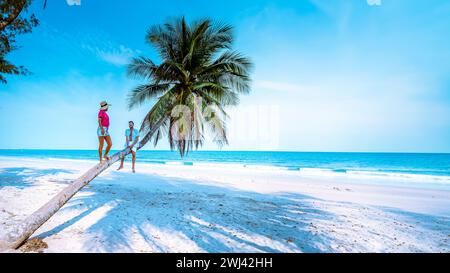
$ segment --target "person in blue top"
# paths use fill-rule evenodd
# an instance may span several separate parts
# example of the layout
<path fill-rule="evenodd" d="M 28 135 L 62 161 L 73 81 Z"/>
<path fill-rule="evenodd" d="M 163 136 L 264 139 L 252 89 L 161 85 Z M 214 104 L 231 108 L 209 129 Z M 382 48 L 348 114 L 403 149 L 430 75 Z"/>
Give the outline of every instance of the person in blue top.
<path fill-rule="evenodd" d="M 135 172 L 136 152 L 137 150 L 139 138 L 139 132 L 138 130 L 134 128 L 134 123 L 133 121 L 129 121 L 129 128 L 125 130 L 125 136 L 126 140 L 124 148 L 130 147 L 132 156 L 132 170 L 134 174 Z M 120 167 L 116 170 L 121 170 L 123 167 L 125 157 L 122 157 L 121 160 Z"/>

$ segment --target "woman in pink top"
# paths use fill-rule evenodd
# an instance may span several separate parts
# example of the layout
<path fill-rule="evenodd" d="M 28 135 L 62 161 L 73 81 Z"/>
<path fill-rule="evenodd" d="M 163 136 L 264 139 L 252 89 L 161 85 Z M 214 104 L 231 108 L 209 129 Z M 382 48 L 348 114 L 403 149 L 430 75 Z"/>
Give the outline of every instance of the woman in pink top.
<path fill-rule="evenodd" d="M 101 164 L 103 159 L 108 160 L 111 158 L 108 155 L 109 152 L 112 146 L 112 142 L 110 136 L 108 132 L 109 124 L 109 117 L 107 113 L 109 105 L 106 101 L 102 101 L 100 104 L 100 110 L 98 114 L 98 124 L 99 126 L 97 132 L 98 137 L 99 141 L 99 147 L 98 151 Z M 102 158 L 102 153 L 103 149 L 104 141 L 106 141 L 107 145 L 104 156 Z"/>

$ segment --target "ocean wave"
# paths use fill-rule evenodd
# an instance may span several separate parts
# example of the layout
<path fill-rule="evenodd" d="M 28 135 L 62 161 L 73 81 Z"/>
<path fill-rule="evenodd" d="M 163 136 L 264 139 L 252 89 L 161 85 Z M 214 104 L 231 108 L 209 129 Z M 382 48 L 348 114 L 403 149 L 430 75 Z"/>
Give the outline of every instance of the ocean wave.
<path fill-rule="evenodd" d="M 210 167 L 219 168 L 250 169 L 266 171 L 278 171 L 297 170 L 298 172 L 299 168 L 297 167 L 287 167 L 271 165 L 246 164 L 242 163 L 226 163 L 206 162 L 193 162 L 192 166 Z"/>
<path fill-rule="evenodd" d="M 330 168 L 307 168 L 291 166 L 260 165 L 256 164 L 232 163 L 206 162 L 180 161 L 161 161 L 166 165 L 176 165 L 213 168 L 239 169 L 245 170 L 246 169 L 250 170 L 269 171 L 277 172 L 278 171 L 297 171 L 300 175 L 305 176 L 339 177 L 356 178 L 376 179 L 376 178 L 380 179 L 411 180 L 423 182 L 432 182 L 450 184 L 450 176 L 401 172 L 363 170 L 338 168 L 334 169 Z"/>
<path fill-rule="evenodd" d="M 435 182 L 441 181 L 446 183 L 450 183 L 450 176 L 437 175 L 423 174 L 409 173 L 391 172 L 375 171 L 377 172 L 371 171 L 348 171 L 347 173 L 350 175 L 366 176 L 375 177 L 379 177 L 396 179 L 400 178 L 401 179 L 411 179 L 425 181 L 437 181 Z"/>
<path fill-rule="evenodd" d="M 263 170 L 272 171 L 278 171 L 291 170 L 287 167 L 276 166 L 266 165 L 260 165 L 244 164 L 243 167 L 249 169 Z"/>
<path fill-rule="evenodd" d="M 300 174 L 307 176 L 318 176 L 341 177 L 368 178 L 374 179 L 375 178 L 402 180 L 411 180 L 423 182 L 431 182 L 449 184 L 450 182 L 450 176 L 439 175 L 423 174 L 400 172 L 375 171 L 361 170 L 332 169 L 320 168 L 300 168 Z"/>
<path fill-rule="evenodd" d="M 193 162 L 185 161 L 165 161 L 164 164 L 167 165 L 179 165 L 192 166 L 193 164 Z"/>
<path fill-rule="evenodd" d="M 227 163 L 209 162 L 193 162 L 193 166 L 199 167 L 203 167 L 222 168 L 228 168 L 226 169 L 233 168 L 244 168 L 245 164 L 233 163 Z"/>

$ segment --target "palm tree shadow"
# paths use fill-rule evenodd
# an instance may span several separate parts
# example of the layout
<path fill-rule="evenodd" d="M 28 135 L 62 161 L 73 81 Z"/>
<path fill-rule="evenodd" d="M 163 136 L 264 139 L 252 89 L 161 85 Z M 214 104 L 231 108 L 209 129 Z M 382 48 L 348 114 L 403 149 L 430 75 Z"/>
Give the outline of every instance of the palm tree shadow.
<path fill-rule="evenodd" d="M 40 169 L 24 167 L 14 167 L 12 168 L 4 168 L 0 169 L 0 188 L 5 187 L 15 187 L 21 189 L 33 186 L 34 182 L 39 178 L 45 176 L 49 176 L 56 175 L 60 173 L 73 173 L 65 169 L 57 169 L 53 168 L 47 169 Z"/>
<path fill-rule="evenodd" d="M 333 239 L 326 234 L 315 232 L 312 223 L 318 219 L 330 219 L 332 215 L 313 206 L 314 197 L 297 194 L 262 194 L 192 182 L 188 180 L 145 175 L 135 175 L 136 180 L 130 183 L 123 182 L 123 174 L 115 172 L 114 179 L 97 178 L 86 190 L 93 194 L 74 198 L 61 210 L 79 209 L 79 203 L 83 204 L 85 210 L 73 218 L 39 235 L 41 238 L 51 236 L 71 227 L 96 210 L 105 206 L 111 207 L 104 216 L 85 230 L 86 233 L 95 234 L 97 238 L 102 238 L 102 243 L 88 242 L 85 246 L 86 251 L 101 252 L 135 251 L 135 240 L 145 241 L 147 247 L 141 251 L 175 252 L 190 249 L 194 251 L 217 252 L 317 252 L 324 251 L 323 247 L 329 245 Z M 173 237 L 181 244 L 173 245 L 168 237 Z M 185 243 L 185 248 L 179 247 Z"/>
<path fill-rule="evenodd" d="M 125 178 L 123 173 L 112 173 L 108 179 L 100 177 L 91 183 L 89 188 L 82 191 L 88 191 L 90 195 L 75 196 L 61 211 L 80 211 L 76 216 L 37 236 L 48 237 L 75 227 L 87 217 L 98 210 L 106 210 L 98 220 L 83 230 L 96 239 L 89 240 L 84 244 L 83 251 L 90 252 L 133 252 L 137 251 L 172 252 L 335 252 L 333 245 L 345 245 L 348 240 L 316 228 L 317 224 L 330 223 L 343 227 L 347 226 L 346 220 L 322 209 L 318 202 L 323 201 L 310 196 L 290 193 L 270 194 L 263 194 L 228 188 L 182 179 L 148 175 L 133 175 L 135 181 L 130 181 L 129 176 Z M 449 218 L 418 214 L 391 208 L 380 208 L 394 217 L 400 216 L 402 220 L 414 226 L 420 221 L 420 229 L 412 227 L 409 234 L 417 232 L 432 233 L 436 240 L 442 240 L 443 233 L 448 234 Z"/>

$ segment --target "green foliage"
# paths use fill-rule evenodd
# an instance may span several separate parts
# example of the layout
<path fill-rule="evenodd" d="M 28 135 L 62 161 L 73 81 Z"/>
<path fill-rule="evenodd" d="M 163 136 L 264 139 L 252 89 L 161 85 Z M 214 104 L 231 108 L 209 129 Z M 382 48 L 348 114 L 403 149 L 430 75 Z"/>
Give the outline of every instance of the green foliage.
<path fill-rule="evenodd" d="M 16 44 L 16 36 L 22 34 L 28 33 L 32 31 L 32 28 L 38 25 L 38 21 L 33 14 L 28 17 L 23 16 L 31 3 L 31 0 L 0 0 L 0 82 L 6 83 L 6 80 L 3 74 L 26 75 L 30 72 L 22 66 L 16 66 L 5 59 L 7 54 L 18 48 Z"/>
<path fill-rule="evenodd" d="M 182 157 L 193 148 L 197 149 L 203 143 L 206 129 L 212 133 L 215 142 L 220 145 L 227 144 L 225 120 L 227 115 L 223 107 L 238 104 L 239 100 L 239 94 L 247 94 L 250 90 L 250 79 L 249 75 L 252 65 L 251 61 L 241 54 L 232 50 L 233 34 L 231 26 L 206 19 L 188 24 L 184 17 L 149 28 L 145 40 L 156 49 L 162 62 L 158 64 L 145 57 L 135 58 L 128 68 L 128 74 L 145 80 L 146 83 L 138 86 L 131 91 L 129 97 L 129 107 L 133 108 L 151 100 L 156 101 L 144 119 L 141 126 L 141 147 L 152 139 L 155 146 L 161 138 L 168 137 L 171 149 L 177 149 Z"/>

